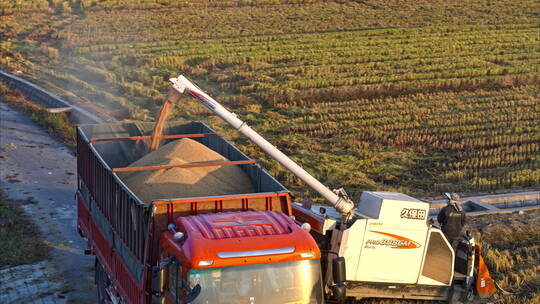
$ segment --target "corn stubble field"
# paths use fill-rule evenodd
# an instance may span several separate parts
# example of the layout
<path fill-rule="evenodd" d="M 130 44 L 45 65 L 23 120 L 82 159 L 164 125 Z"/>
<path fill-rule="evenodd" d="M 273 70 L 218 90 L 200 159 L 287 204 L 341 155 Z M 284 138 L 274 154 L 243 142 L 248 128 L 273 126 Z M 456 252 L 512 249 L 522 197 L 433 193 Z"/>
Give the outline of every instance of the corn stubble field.
<path fill-rule="evenodd" d="M 539 2 L 534 0 L 417 0 L 316 1 L 304 0 L 247 0 L 227 1 L 205 0 L 141 0 L 137 1 L 99 0 L 0 0 L 0 65 L 3 70 L 17 71 L 72 101 L 99 104 L 103 110 L 121 120 L 153 120 L 169 87 L 168 78 L 182 73 L 237 113 L 263 135 L 331 187 L 343 186 L 356 198 L 361 190 L 395 190 L 418 196 L 436 195 L 446 191 L 469 192 L 496 191 L 540 187 L 540 62 Z M 538 266 L 540 258 L 538 233 L 519 226 L 517 218 L 506 242 L 488 234 L 483 237 L 494 246 L 487 252 L 487 259 L 504 288 L 519 290 L 517 294 L 502 299 L 503 303 L 536 301 L 539 296 Z M 203 120 L 222 132 L 299 196 L 312 195 L 300 182 L 192 100 L 185 99 L 173 112 L 175 119 Z M 491 220 L 475 219 L 481 223 L 497 223 Z"/>

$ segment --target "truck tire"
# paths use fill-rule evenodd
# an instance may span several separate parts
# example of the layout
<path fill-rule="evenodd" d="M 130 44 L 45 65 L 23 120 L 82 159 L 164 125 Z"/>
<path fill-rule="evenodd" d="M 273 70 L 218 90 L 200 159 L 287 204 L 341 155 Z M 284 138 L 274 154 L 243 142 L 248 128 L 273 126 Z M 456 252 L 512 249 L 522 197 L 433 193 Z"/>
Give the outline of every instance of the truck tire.
<path fill-rule="evenodd" d="M 99 261 L 96 256 L 95 265 L 95 282 L 97 291 L 98 299 L 98 303 L 101 304 L 105 304 L 110 303 L 110 300 L 108 295 L 106 291 L 106 289 L 110 284 L 109 278 L 108 277 L 103 267 Z"/>

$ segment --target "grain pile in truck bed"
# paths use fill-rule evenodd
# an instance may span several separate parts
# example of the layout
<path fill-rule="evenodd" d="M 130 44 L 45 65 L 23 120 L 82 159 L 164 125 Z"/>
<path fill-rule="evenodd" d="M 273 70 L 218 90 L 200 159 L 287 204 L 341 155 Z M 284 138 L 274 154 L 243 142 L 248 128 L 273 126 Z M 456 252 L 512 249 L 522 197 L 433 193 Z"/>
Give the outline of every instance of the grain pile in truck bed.
<path fill-rule="evenodd" d="M 249 193 L 255 192 L 247 175 L 237 165 L 228 165 L 226 166 L 216 166 L 185 168 L 175 168 L 146 171 L 124 172 L 118 174 L 129 188 L 144 202 L 149 202 L 156 199 L 194 197 Z M 157 150 L 146 155 L 129 165 L 129 167 L 182 164 L 196 162 L 214 162 L 229 161 L 225 157 L 194 140 L 185 138 L 168 143 Z"/>

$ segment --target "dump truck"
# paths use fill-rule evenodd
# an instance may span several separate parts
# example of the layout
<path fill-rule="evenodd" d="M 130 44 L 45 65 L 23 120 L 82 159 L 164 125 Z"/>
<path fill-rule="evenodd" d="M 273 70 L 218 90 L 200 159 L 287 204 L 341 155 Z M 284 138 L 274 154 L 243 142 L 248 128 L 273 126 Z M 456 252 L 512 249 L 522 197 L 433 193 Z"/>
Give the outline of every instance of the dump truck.
<path fill-rule="evenodd" d="M 402 193 L 364 191 L 358 203 L 354 203 L 343 188 L 331 190 L 283 153 L 222 105 L 181 75 L 170 79 L 173 89 L 180 94 L 185 94 L 194 98 L 250 140 L 328 201 L 329 205 L 314 205 L 307 200 L 302 203 L 292 203 L 292 210 L 296 222 L 309 228 L 322 253 L 322 266 L 324 290 L 328 302 L 351 303 L 364 298 L 399 298 L 431 300 L 446 300 L 451 303 L 469 302 L 478 294 L 486 297 L 494 292 L 494 286 L 480 255 L 480 247 L 468 233 L 463 233 L 455 248 L 449 242 L 439 227 L 429 219 L 429 203 L 414 198 Z M 480 267 L 482 275 L 478 275 Z"/>
<path fill-rule="evenodd" d="M 148 153 L 148 144 L 154 127 L 154 123 L 126 123 L 83 125 L 77 127 L 77 167 L 78 187 L 76 198 L 78 210 L 77 225 L 80 235 L 88 240 L 87 254 L 95 255 L 95 278 L 99 303 L 198 303 L 202 304 L 239 303 L 301 303 L 320 304 L 324 302 L 319 250 L 312 236 L 292 220 L 292 198 L 290 192 L 252 160 L 203 123 L 197 122 L 182 123 L 172 122 L 165 125 L 159 140 L 166 142 L 182 138 L 193 139 L 225 157 L 229 161 L 217 163 L 194 163 L 166 166 L 160 165 L 135 168 L 128 166 Z M 239 166 L 251 181 L 255 192 L 216 196 L 180 197 L 164 197 L 144 202 L 135 194 L 137 189 L 130 188 L 118 174 L 138 170 L 165 170 L 173 167 L 192 168 L 201 166 Z"/>

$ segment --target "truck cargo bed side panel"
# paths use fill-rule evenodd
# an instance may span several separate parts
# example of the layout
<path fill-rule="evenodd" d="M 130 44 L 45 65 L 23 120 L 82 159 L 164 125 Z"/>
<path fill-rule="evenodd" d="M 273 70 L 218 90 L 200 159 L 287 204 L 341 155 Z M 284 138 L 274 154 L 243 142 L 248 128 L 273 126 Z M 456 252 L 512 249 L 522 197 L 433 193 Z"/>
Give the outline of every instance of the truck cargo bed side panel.
<path fill-rule="evenodd" d="M 129 299 L 129 303 L 140 303 L 144 294 L 144 284 L 138 284 L 130 269 L 137 268 L 133 266 L 129 267 L 124 262 L 124 258 L 127 253 L 122 253 L 118 249 L 122 247 L 114 237 L 112 232 L 102 225 L 99 225 L 94 219 L 101 217 L 94 212 L 93 216 L 89 216 L 87 221 L 84 225 L 79 222 L 80 226 L 87 226 L 87 228 L 83 228 L 84 234 L 88 239 L 90 248 L 98 258 L 111 280 L 115 282 L 116 289 L 124 299 Z M 86 212 L 86 205 L 83 201 L 82 196 L 78 195 L 78 204 L 82 215 Z M 132 259 L 127 261 L 133 263 Z"/>
<path fill-rule="evenodd" d="M 148 211 L 140 201 L 127 189 L 120 183 L 107 165 L 103 162 L 84 138 L 78 131 L 78 143 L 77 147 L 78 159 L 78 168 L 81 192 L 88 192 L 86 203 L 89 207 L 90 213 L 92 218 L 105 237 L 113 247 L 122 257 L 134 277 L 141 284 L 143 274 L 146 231 L 148 219 Z"/>

